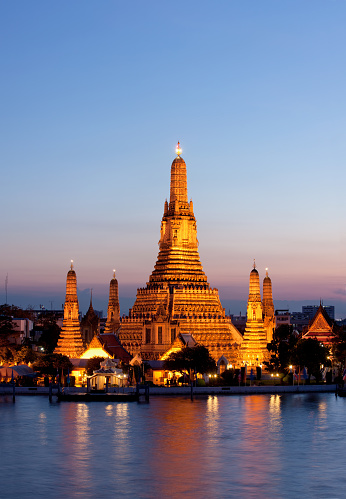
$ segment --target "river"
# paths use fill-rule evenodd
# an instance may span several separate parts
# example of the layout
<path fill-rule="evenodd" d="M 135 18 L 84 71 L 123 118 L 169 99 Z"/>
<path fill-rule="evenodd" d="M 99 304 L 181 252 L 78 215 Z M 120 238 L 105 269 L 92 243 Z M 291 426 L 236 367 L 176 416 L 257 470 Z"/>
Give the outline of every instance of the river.
<path fill-rule="evenodd" d="M 151 397 L 150 403 L 109 403 L 105 402 L 77 403 L 72 402 L 50 403 L 44 396 L 17 396 L 14 404 L 10 398 L 0 397 L 0 442 L 1 498 L 116 498 L 237 498 L 278 499 L 302 497 L 307 498 L 344 498 L 346 494 L 346 398 L 337 398 L 332 393 L 320 394 L 299 394 L 232 396 L 210 396 L 192 401 L 188 398 L 176 397 Z"/>

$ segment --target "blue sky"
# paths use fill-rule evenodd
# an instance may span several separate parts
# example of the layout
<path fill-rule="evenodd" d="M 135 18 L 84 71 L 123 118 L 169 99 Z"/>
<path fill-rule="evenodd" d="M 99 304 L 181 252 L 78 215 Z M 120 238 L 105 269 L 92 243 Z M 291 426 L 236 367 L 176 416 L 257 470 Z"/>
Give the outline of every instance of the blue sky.
<path fill-rule="evenodd" d="M 177 139 L 181 142 L 188 171 L 189 196 L 194 202 L 201 260 L 212 287 L 218 287 L 223 303 L 245 304 L 253 257 L 262 278 L 268 266 L 276 300 L 336 303 L 338 316 L 346 316 L 345 292 L 346 276 L 345 196 L 346 118 L 345 90 L 346 86 L 346 2 L 337 1 L 192 1 L 187 2 L 137 1 L 47 1 L 0 2 L 0 28 L 1 94 L 0 129 L 2 177 L 0 278 L 4 284 L 8 273 L 8 302 L 24 305 L 63 301 L 69 260 L 74 258 L 81 298 L 92 288 L 96 306 L 105 310 L 112 269 L 116 267 L 121 298 L 131 304 L 138 286 L 145 285 L 156 261 L 164 199 L 169 196 L 169 175 Z"/>

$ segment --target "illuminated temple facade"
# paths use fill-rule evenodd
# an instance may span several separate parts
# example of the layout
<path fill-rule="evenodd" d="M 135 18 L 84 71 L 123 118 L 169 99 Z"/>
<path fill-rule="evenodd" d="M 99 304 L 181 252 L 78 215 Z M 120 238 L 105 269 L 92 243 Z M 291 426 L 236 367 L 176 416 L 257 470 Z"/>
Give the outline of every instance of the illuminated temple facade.
<path fill-rule="evenodd" d="M 108 334 L 117 332 L 120 326 L 120 310 L 118 292 L 118 282 L 115 276 L 115 269 L 113 272 L 113 277 L 110 283 L 109 299 L 107 313 L 107 319 L 104 332 Z"/>
<path fill-rule="evenodd" d="M 76 274 L 73 268 L 73 262 L 71 262 L 71 267 L 67 274 L 66 289 L 66 295 L 64 307 L 64 312 L 63 325 L 57 345 L 54 352 L 74 358 L 78 358 L 82 353 L 85 350 L 82 338 L 79 320 L 79 306 L 77 294 L 77 281 Z"/>
<path fill-rule="evenodd" d="M 271 281 L 269 289 L 268 280 L 266 283 L 266 297 L 262 304 L 260 289 L 259 275 L 254 262 L 254 267 L 250 273 L 249 290 L 249 294 L 247 308 L 247 320 L 243 340 L 240 351 L 240 356 L 243 363 L 249 366 L 261 366 L 269 357 L 269 352 L 267 348 L 268 338 L 268 332 L 265 327 L 265 320 L 266 316 L 262 306 L 265 302 L 267 313 L 266 326 L 272 322 L 269 320 L 269 314 L 273 311 L 272 321 L 274 320 L 274 307 L 271 308 L 272 301 L 271 292 Z"/>
<path fill-rule="evenodd" d="M 210 287 L 200 261 L 198 250 L 197 230 L 192 201 L 188 201 L 186 164 L 182 157 L 178 142 L 177 155 L 171 166 L 170 197 L 169 203 L 165 200 L 161 229 L 158 257 L 153 271 L 145 287 L 137 290 L 137 297 L 128 317 L 123 318 L 118 335 L 123 346 L 133 355 L 140 354 L 143 359 L 160 359 L 173 343 L 179 334 L 192 334 L 195 341 L 207 347 L 216 361 L 223 355 L 232 363 L 237 361 L 239 346 L 242 340 L 242 336 L 225 315 L 219 297 L 218 290 Z"/>

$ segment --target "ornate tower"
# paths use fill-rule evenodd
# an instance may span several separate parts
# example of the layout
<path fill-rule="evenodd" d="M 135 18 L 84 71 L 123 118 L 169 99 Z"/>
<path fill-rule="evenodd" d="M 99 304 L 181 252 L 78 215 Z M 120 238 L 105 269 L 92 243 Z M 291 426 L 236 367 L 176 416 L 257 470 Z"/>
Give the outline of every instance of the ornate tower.
<path fill-rule="evenodd" d="M 77 293 L 77 283 L 76 274 L 73 268 L 73 261 L 71 261 L 71 267 L 67 275 L 66 290 L 66 296 L 65 300 L 63 325 L 56 349 L 55 349 L 54 353 L 59 353 L 72 358 L 78 358 L 85 349 L 83 344 L 80 327 L 78 314 L 79 312 L 79 307 Z"/>
<path fill-rule="evenodd" d="M 160 233 L 159 252 L 154 269 L 145 288 L 138 289 L 135 303 L 128 317 L 122 319 L 119 337 L 124 347 L 134 355 L 138 353 L 145 359 L 158 359 L 167 351 L 179 333 L 192 334 L 196 342 L 205 345 L 216 360 L 223 354 L 231 362 L 235 362 L 237 357 L 237 348 L 242 340 L 242 336 L 227 318 L 221 305 L 217 289 L 211 289 L 199 259 L 196 220 L 194 215 L 192 201 L 188 202 L 186 165 L 181 156 L 181 150 L 178 142 L 177 155 L 171 166 L 170 197 L 169 203 L 165 201 Z"/>
<path fill-rule="evenodd" d="M 258 366 L 262 364 L 265 359 L 266 361 L 268 356 L 267 343 L 267 336 L 264 328 L 263 315 L 263 308 L 261 299 L 260 288 L 259 275 L 254 262 L 254 267 L 250 273 L 249 294 L 247 308 L 247 320 L 243 342 L 241 346 L 241 360 L 250 366 Z"/>
<path fill-rule="evenodd" d="M 99 326 L 100 322 L 98 317 L 95 312 L 92 305 L 92 289 L 91 291 L 90 305 L 86 314 L 81 321 L 80 327 L 83 340 L 85 345 L 89 345 L 94 335 L 99 333 Z"/>
<path fill-rule="evenodd" d="M 270 277 L 268 275 L 268 269 L 266 269 L 266 276 L 263 281 L 263 298 L 262 303 L 263 307 L 263 311 L 264 327 L 266 331 L 267 337 L 267 343 L 271 342 L 273 337 L 273 331 L 275 328 L 275 324 L 274 307 L 272 295 L 272 285 Z"/>
<path fill-rule="evenodd" d="M 118 282 L 115 276 L 115 269 L 113 272 L 113 277 L 110 283 L 109 300 L 107 314 L 107 319 L 104 333 L 116 333 L 120 326 L 120 310 L 118 294 Z"/>

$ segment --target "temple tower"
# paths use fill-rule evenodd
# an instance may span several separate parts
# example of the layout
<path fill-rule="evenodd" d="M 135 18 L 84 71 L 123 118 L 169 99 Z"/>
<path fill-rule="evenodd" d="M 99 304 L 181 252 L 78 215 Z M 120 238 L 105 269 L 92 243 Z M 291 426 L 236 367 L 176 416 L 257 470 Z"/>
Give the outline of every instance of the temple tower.
<path fill-rule="evenodd" d="M 93 308 L 92 301 L 92 289 L 91 291 L 90 304 L 86 315 L 82 318 L 80 326 L 81 330 L 82 338 L 85 345 L 89 345 L 91 341 L 95 334 L 99 334 L 100 321 Z"/>
<path fill-rule="evenodd" d="M 159 359 L 170 347 L 179 333 L 192 334 L 196 342 L 203 344 L 209 349 L 211 355 L 217 360 L 223 355 L 232 363 L 237 362 L 237 349 L 243 338 L 224 313 L 217 290 L 211 288 L 202 267 L 198 251 L 197 229 L 192 200 L 188 201 L 186 164 L 181 155 L 180 145 L 178 142 L 177 155 L 171 164 L 170 200 L 165 202 L 161 226 L 158 258 L 145 288 L 138 289 L 135 303 L 128 317 L 122 319 L 119 337 L 124 347 L 133 355 L 140 353 L 143 359 Z"/>
<path fill-rule="evenodd" d="M 113 277 L 111 281 L 110 280 L 109 300 L 107 312 L 107 319 L 105 327 L 104 333 L 116 333 L 120 326 L 120 310 L 118 292 L 118 282 L 115 276 L 115 269 L 113 272 Z"/>
<path fill-rule="evenodd" d="M 267 337 L 267 343 L 271 342 L 273 338 L 273 331 L 275 328 L 275 324 L 274 307 L 272 295 L 272 285 L 270 277 L 268 275 L 268 269 L 266 269 L 266 276 L 263 281 L 263 298 L 262 302 L 263 308 L 263 313 L 264 327 L 266 331 Z"/>
<path fill-rule="evenodd" d="M 241 360 L 250 367 L 254 366 L 258 366 L 262 364 L 264 360 L 267 360 L 269 353 L 267 349 L 267 335 L 264 328 L 263 315 L 263 308 L 261 299 L 259 275 L 254 262 L 254 267 L 250 273 L 249 294 L 247 308 L 247 320 L 243 342 L 241 346 Z"/>
<path fill-rule="evenodd" d="M 71 261 L 71 267 L 67 274 L 66 291 L 66 295 L 64 309 L 63 327 L 56 347 L 54 353 L 59 353 L 72 358 L 78 358 L 85 349 L 83 344 L 79 321 L 79 306 L 77 294 L 77 280 L 75 271 L 73 269 L 73 261 Z"/>

